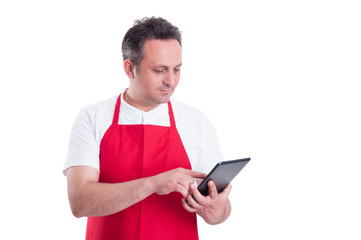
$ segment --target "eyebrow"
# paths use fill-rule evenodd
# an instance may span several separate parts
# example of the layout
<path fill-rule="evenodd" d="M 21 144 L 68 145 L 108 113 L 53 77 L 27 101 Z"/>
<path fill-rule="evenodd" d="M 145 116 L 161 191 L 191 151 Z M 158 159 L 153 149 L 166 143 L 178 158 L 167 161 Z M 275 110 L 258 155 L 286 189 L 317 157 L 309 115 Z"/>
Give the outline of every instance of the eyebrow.
<path fill-rule="evenodd" d="M 156 65 L 152 67 L 155 68 L 167 68 L 168 70 L 169 66 L 165 65 Z M 182 63 L 179 64 L 174 67 L 175 68 L 183 66 L 182 65 Z"/>

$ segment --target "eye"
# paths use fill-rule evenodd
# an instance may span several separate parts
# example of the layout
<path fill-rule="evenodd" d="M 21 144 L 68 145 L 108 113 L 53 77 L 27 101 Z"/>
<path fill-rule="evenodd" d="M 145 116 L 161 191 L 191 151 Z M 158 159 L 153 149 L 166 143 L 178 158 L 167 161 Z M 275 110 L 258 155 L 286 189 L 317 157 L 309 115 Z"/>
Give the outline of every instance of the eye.
<path fill-rule="evenodd" d="M 174 72 L 180 72 L 180 68 L 176 68 L 175 67 Z"/>
<path fill-rule="evenodd" d="M 165 72 L 165 69 L 161 68 L 163 69 L 154 69 L 152 70 L 156 73 L 161 73 Z"/>

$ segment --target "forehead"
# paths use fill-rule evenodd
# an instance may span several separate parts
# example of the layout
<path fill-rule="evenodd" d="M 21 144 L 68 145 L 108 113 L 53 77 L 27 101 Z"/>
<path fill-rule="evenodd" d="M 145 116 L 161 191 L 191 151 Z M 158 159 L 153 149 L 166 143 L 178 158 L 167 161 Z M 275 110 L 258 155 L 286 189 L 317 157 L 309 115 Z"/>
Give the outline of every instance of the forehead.
<path fill-rule="evenodd" d="M 151 39 L 153 40 L 147 40 L 144 45 L 143 50 L 143 58 L 142 62 L 155 64 L 172 65 L 176 65 L 180 64 L 182 60 L 181 53 L 181 49 L 180 45 L 177 40 L 173 39 L 167 40 Z"/>

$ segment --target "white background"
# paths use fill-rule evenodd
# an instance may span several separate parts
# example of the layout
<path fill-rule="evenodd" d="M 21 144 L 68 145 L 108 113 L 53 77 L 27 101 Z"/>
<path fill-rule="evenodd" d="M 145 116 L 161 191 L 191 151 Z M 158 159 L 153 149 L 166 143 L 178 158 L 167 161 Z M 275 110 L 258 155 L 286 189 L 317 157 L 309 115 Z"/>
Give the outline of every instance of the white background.
<path fill-rule="evenodd" d="M 147 16 L 162 16 L 180 28 L 183 33 L 183 56 L 182 79 L 174 97 L 201 109 L 208 115 L 216 128 L 226 159 L 252 156 L 252 160 L 234 181 L 231 196 L 233 211 L 228 221 L 220 226 L 209 226 L 200 221 L 200 239 L 361 239 L 361 156 L 360 97 L 361 63 L 361 9 L 357 1 L 328 1 L 314 0 L 292 1 L 280 0 L 224 1 L 66 1 L 4 1 L 0 2 L 0 95 L 1 199 L 0 210 L 2 221 L 0 239 L 84 239 L 86 219 L 77 219 L 72 216 L 67 200 L 66 179 L 62 174 L 71 126 L 78 111 L 84 106 L 116 95 L 127 86 L 128 82 L 122 70 L 121 41 L 127 29 L 131 27 L 134 20 Z"/>

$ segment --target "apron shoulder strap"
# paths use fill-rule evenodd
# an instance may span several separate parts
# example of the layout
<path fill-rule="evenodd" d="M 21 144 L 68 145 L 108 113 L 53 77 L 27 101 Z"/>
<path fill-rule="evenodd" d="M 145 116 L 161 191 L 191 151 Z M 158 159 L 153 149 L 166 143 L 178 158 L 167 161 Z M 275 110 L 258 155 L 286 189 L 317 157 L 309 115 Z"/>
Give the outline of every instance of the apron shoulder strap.
<path fill-rule="evenodd" d="M 168 101 L 168 107 L 170 122 L 170 126 L 175 128 L 176 127 L 175 120 L 173 112 L 172 106 L 170 101 Z"/>
<path fill-rule="evenodd" d="M 117 99 L 115 108 L 113 117 L 113 121 L 112 124 L 114 125 L 118 125 L 119 118 L 120 104 L 121 94 L 120 94 Z"/>

